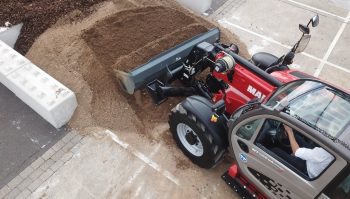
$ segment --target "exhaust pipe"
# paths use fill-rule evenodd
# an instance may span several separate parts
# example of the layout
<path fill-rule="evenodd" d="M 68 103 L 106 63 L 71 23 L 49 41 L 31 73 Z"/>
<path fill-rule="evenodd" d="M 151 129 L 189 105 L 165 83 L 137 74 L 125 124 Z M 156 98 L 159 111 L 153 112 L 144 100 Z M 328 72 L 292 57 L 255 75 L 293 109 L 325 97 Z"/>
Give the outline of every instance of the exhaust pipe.
<path fill-rule="evenodd" d="M 117 77 L 121 83 L 123 88 L 130 94 L 132 94 L 137 90 L 145 88 L 147 85 L 155 80 L 159 80 L 166 83 L 174 79 L 175 75 L 180 72 L 187 57 L 195 46 L 203 42 L 207 42 L 213 44 L 220 40 L 220 31 L 218 28 L 214 28 L 205 33 L 196 36 L 160 54 L 153 58 L 148 62 L 136 68 L 128 73 L 121 71 L 117 71 Z"/>

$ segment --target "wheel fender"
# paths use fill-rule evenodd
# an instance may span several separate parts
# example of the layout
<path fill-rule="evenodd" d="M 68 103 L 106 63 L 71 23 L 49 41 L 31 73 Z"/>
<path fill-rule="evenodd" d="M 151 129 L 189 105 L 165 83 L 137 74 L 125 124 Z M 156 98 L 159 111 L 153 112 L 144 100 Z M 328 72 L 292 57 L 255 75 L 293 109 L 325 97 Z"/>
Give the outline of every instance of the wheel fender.
<path fill-rule="evenodd" d="M 225 127 L 225 123 L 222 118 L 221 120 L 220 117 L 217 122 L 211 122 L 211 118 L 214 113 L 215 115 L 215 113 L 212 109 L 213 103 L 211 102 L 207 99 L 201 96 L 190 96 L 185 99 L 185 100 L 181 102 L 181 106 L 187 111 L 192 114 L 196 116 L 196 119 L 200 120 L 200 122 L 204 125 L 206 129 L 212 133 L 213 138 L 216 142 L 217 143 L 221 143 L 222 147 L 227 148 L 229 144 L 228 139 L 228 135 L 227 130 Z"/>

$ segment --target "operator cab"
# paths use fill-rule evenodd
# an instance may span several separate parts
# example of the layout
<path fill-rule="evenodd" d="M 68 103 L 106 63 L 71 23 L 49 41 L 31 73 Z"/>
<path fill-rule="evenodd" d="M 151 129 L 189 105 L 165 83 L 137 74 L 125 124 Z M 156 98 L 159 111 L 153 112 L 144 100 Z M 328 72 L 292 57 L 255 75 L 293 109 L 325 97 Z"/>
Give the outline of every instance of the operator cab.
<path fill-rule="evenodd" d="M 239 172 L 270 198 L 350 198 L 350 146 L 350 95 L 334 87 L 317 80 L 301 79 L 286 84 L 277 89 L 271 97 L 262 105 L 246 112 L 238 111 L 232 115 L 229 133 L 230 144 L 233 149 L 239 168 Z M 291 145 L 285 131 L 285 125 L 291 128 L 298 144 L 307 150 L 316 150 L 315 156 L 318 162 L 311 157 L 314 167 L 310 167 L 310 159 L 306 160 L 301 159 L 292 153 Z M 312 172 L 317 168 L 317 172 Z"/>

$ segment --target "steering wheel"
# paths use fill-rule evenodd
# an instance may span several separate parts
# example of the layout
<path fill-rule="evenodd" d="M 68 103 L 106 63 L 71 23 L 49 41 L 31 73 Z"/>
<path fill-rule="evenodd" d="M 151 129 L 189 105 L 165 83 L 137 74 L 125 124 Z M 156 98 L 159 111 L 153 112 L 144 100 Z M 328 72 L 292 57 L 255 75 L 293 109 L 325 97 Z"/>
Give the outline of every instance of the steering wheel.
<path fill-rule="evenodd" d="M 275 139 L 284 147 L 289 147 L 291 146 L 289 140 L 288 136 L 287 136 L 282 122 L 280 122 L 276 127 L 276 132 Z"/>

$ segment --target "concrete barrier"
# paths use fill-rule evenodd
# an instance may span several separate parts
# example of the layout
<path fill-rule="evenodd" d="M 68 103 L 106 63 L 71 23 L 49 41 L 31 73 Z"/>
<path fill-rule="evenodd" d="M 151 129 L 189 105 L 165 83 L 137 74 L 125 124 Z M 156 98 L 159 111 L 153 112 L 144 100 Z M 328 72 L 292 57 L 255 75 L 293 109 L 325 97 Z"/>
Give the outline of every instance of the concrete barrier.
<path fill-rule="evenodd" d="M 2 29 L 3 31 L 0 31 L 0 40 L 7 44 L 8 45 L 12 48 L 14 48 L 14 46 L 17 40 L 23 25 L 22 23 L 15 25 L 8 28 L 7 27 L 3 27 Z M 0 29 L 1 30 L 1 26 Z"/>
<path fill-rule="evenodd" d="M 60 128 L 68 122 L 72 116 L 77 106 L 77 101 L 74 93 L 69 89 L 39 68 L 3 42 L 0 40 L 0 82 L 6 86 L 10 90 L 24 102 L 56 128 Z"/>
<path fill-rule="evenodd" d="M 203 13 L 210 8 L 213 0 L 177 0 L 180 4 L 190 9 L 199 14 L 201 14 Z"/>

